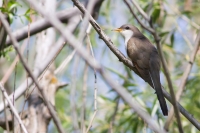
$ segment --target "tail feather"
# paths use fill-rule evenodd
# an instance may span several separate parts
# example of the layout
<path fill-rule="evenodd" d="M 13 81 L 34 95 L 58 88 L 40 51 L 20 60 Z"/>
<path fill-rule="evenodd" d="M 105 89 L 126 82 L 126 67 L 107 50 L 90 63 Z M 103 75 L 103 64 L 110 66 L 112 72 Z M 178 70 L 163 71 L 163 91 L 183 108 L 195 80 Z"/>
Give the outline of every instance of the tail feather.
<path fill-rule="evenodd" d="M 157 88 L 156 91 L 157 97 L 159 101 L 161 108 L 162 111 L 164 116 L 167 116 L 168 115 L 168 111 L 166 101 L 165 101 L 163 93 L 161 88 Z"/>
<path fill-rule="evenodd" d="M 157 74 L 158 73 L 154 71 L 150 71 L 149 74 L 150 75 L 153 86 L 156 91 L 157 97 L 159 101 L 163 115 L 166 116 L 168 115 L 168 111 L 166 102 L 163 94 L 161 85 L 160 80 L 159 73 Z"/>

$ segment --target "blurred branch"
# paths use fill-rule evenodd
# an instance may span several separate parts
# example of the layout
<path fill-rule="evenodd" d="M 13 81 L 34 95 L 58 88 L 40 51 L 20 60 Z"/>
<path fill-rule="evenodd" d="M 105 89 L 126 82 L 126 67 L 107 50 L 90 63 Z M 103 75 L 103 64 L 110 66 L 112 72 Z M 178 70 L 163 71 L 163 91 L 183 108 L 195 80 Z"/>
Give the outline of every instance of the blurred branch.
<path fill-rule="evenodd" d="M 77 40 L 71 33 L 66 30 L 64 30 L 65 28 L 54 15 L 50 15 L 45 11 L 38 5 L 37 5 L 35 1 L 30 0 L 26 0 L 36 9 L 36 11 L 44 16 L 54 27 L 54 28 L 58 30 L 69 44 L 76 49 L 78 54 L 93 68 L 95 68 L 102 76 L 105 81 L 124 99 L 139 116 L 146 121 L 149 126 L 153 131 L 161 133 L 165 133 L 166 132 L 162 129 L 164 128 L 159 127 L 158 123 L 154 120 L 144 111 L 143 110 L 140 104 L 138 104 L 136 100 L 126 91 L 126 89 L 115 83 L 117 82 L 113 81 L 111 77 L 107 75 L 107 74 L 103 69 L 99 63 L 95 62 L 93 62 L 95 61 L 90 59 L 92 58 L 91 56 L 87 51 L 86 53 L 86 49 L 81 46 L 81 42 L 77 41 Z M 75 5 L 77 5 L 77 1 L 73 0 Z M 79 5 L 81 4 L 78 1 Z"/>
<path fill-rule="evenodd" d="M 97 107 L 97 90 L 98 92 L 97 87 L 97 76 L 95 68 L 93 68 L 94 70 L 94 112 L 93 117 L 87 129 L 86 133 L 88 132 L 92 125 L 92 122 L 94 118 L 95 117 L 98 110 Z M 87 39 L 86 41 L 88 46 L 89 46 L 91 55 L 92 55 L 92 59 L 94 60 L 95 63 L 95 59 L 93 50 L 92 45 L 90 39 L 89 32 L 91 31 L 88 30 L 87 31 L 86 35 Z M 90 26 L 90 25 L 89 23 L 88 29 L 89 29 L 91 29 Z"/>
<path fill-rule="evenodd" d="M 41 66 L 36 69 L 35 69 L 33 73 L 35 77 L 39 77 L 43 72 L 45 69 L 46 71 L 46 69 L 52 61 L 53 60 L 55 59 L 55 54 L 56 56 L 59 50 L 60 52 L 60 48 L 62 48 L 63 44 L 63 40 L 61 40 L 56 43 L 58 44 L 55 44 L 54 49 L 50 52 L 48 57 L 45 61 L 45 62 L 42 63 Z M 27 87 L 27 81 L 28 79 L 28 84 L 29 86 L 32 85 L 33 81 L 32 82 L 31 78 L 29 78 L 25 80 L 17 89 L 15 93 L 15 100 L 19 98 L 25 91 Z M 4 107 L 2 102 L 0 105 L 0 112 L 2 112 Z M 12 95 L 14 94 L 10 94 L 10 99 L 12 99 Z M 6 101 L 6 105 L 7 107 L 7 103 Z"/>
<path fill-rule="evenodd" d="M 71 119 L 73 120 L 72 123 L 74 132 L 78 132 L 80 131 L 78 117 L 77 107 L 76 100 L 76 90 L 77 92 L 76 88 L 77 83 L 76 79 L 77 81 L 77 70 L 78 72 L 80 58 L 77 56 L 76 55 L 73 63 L 72 76 L 72 83 L 70 91 L 70 101 Z"/>
<path fill-rule="evenodd" d="M 30 28 L 30 36 L 31 36 L 44 30 L 52 26 L 51 25 L 48 21 L 45 20 L 45 19 L 41 19 L 35 22 L 31 23 Z M 59 18 L 61 22 L 66 22 L 72 17 L 78 15 L 76 14 L 80 14 L 77 8 L 71 8 L 73 9 L 68 9 L 61 11 L 57 13 L 57 18 Z M 17 40 L 18 41 L 20 41 L 28 37 L 28 34 L 29 30 L 28 26 L 24 26 L 23 28 L 17 30 L 12 33 L 13 35 Z M 11 39 L 9 38 L 7 38 L 6 42 L 7 46 L 10 46 L 11 44 Z"/>
<path fill-rule="evenodd" d="M 83 81 L 82 94 L 82 100 L 81 115 L 81 129 L 82 133 L 85 133 L 85 128 L 86 130 L 85 123 L 85 119 L 86 115 L 85 117 L 86 111 L 86 102 L 87 98 L 86 100 L 87 92 L 87 88 L 88 84 L 87 86 L 88 72 L 88 66 L 85 62 L 83 77 Z"/>
<path fill-rule="evenodd" d="M 153 34 L 155 33 L 154 29 L 150 28 L 152 27 L 148 27 L 140 20 L 142 19 L 138 18 L 138 16 L 133 10 L 130 5 L 132 4 L 128 4 L 130 3 L 126 0 L 124 0 L 124 1 L 130 10 L 130 11 L 134 17 L 142 27 L 148 31 Z M 140 12 L 141 11 L 141 7 L 140 10 L 138 10 L 140 13 L 141 14 L 143 14 L 144 10 L 143 12 Z M 139 6 L 139 5 L 138 4 L 138 6 Z M 150 21 L 149 20 L 149 22 L 150 22 Z"/>
<path fill-rule="evenodd" d="M 13 105 L 10 99 L 3 86 L 1 82 L 0 81 L 0 86 L 2 93 L 6 99 L 11 109 L 11 110 L 15 116 L 19 123 L 24 133 L 28 133 L 20 117 L 19 116 L 17 111 Z M 3 24 L 4 22 L 3 21 L 5 20 L 2 20 L 2 15 L 0 12 L 0 17 L 2 21 Z M 5 28 L 6 30 L 6 27 Z"/>
<path fill-rule="evenodd" d="M 193 47 L 190 41 L 187 37 L 186 34 L 185 36 L 181 29 L 178 25 L 177 23 L 177 30 L 178 30 L 180 34 L 183 38 L 190 49 L 191 51 L 193 48 Z"/>
<path fill-rule="evenodd" d="M 174 91 L 171 79 L 170 78 L 170 74 L 168 70 L 166 62 L 164 56 L 160 42 L 160 38 L 158 34 L 157 33 L 156 29 L 154 28 L 152 23 L 150 21 L 149 24 L 152 27 L 150 28 L 154 31 L 151 32 L 154 37 L 157 47 L 160 57 L 164 71 L 168 84 L 170 92 L 172 99 L 172 104 L 174 108 L 175 112 L 175 116 L 176 116 L 179 129 L 179 132 L 182 133 L 183 133 L 183 130 L 180 117 L 179 112 L 179 110 L 176 103 L 176 100 Z M 132 9 L 130 5 L 131 4 L 128 4 L 127 0 L 124 0 L 124 1 L 130 10 L 134 17 L 136 17 L 136 15 Z M 150 31 L 148 27 L 143 26 L 144 24 L 140 21 L 138 21 L 140 25 L 146 29 L 146 30 Z M 139 10 L 137 10 L 141 13 L 139 14 L 142 14 Z M 139 20 L 138 18 L 137 20 Z"/>
<path fill-rule="evenodd" d="M 47 96 L 45 94 L 44 90 L 41 88 L 33 74 L 27 65 L 23 58 L 23 57 L 20 52 L 18 48 L 19 44 L 18 44 L 16 39 L 15 38 L 12 34 L 10 28 L 9 30 L 9 25 L 5 19 L 4 19 L 2 14 L 0 12 L 0 17 L 5 28 L 8 34 L 9 35 L 12 42 L 12 44 L 15 49 L 15 51 L 16 51 L 23 66 L 33 81 L 40 92 L 42 96 L 45 103 L 49 110 L 55 124 L 57 128 L 60 133 L 64 133 L 64 129 L 63 131 L 60 120 L 51 104 L 48 100 Z"/>
<path fill-rule="evenodd" d="M 181 83 L 178 90 L 176 94 L 176 100 L 179 101 L 184 89 L 189 75 L 192 68 L 193 64 L 195 60 L 196 55 L 200 45 L 200 30 L 197 36 L 195 41 L 195 45 L 193 51 L 191 52 L 190 59 L 188 62 L 188 65 L 187 65 L 181 80 Z M 164 126 L 167 131 L 168 129 L 170 124 L 173 118 L 174 114 L 174 110 L 175 109 L 171 108 L 169 114 L 169 115 L 166 121 L 165 126 Z"/>
<path fill-rule="evenodd" d="M 102 40 L 103 40 L 113 53 L 118 57 L 119 61 L 123 62 L 125 65 L 131 69 L 137 74 L 137 72 L 131 61 L 124 56 L 115 46 L 111 40 L 103 31 L 97 23 L 91 16 L 90 18 L 90 22 L 93 27 L 97 32 Z M 197 128 L 200 129 L 200 123 L 188 112 L 177 102 L 179 108 L 181 113 Z M 75 4 L 80 10 L 83 14 L 86 12 L 87 12 L 85 8 L 76 0 L 73 0 L 73 1 Z M 163 89 L 164 96 L 172 103 L 172 99 L 168 92 L 167 92 Z"/>
<path fill-rule="evenodd" d="M 169 8 L 171 9 L 169 10 L 172 10 L 175 14 L 176 15 L 180 15 L 181 18 L 190 24 L 195 28 L 199 30 L 200 29 L 200 25 L 194 22 L 195 21 L 191 21 L 191 19 L 190 19 L 184 15 L 182 15 L 180 11 L 176 8 L 171 8 L 173 7 L 168 4 L 163 4 Z M 176 11 L 176 9 L 177 9 L 177 10 Z"/>
<path fill-rule="evenodd" d="M 6 72 L 1 80 L 2 85 L 4 85 L 5 84 L 12 73 L 14 69 L 16 64 L 19 60 L 19 58 L 17 55 L 14 60 Z M 24 41 L 21 47 L 21 52 L 23 53 L 24 50 L 26 46 L 27 42 L 27 40 L 24 40 Z"/>
<path fill-rule="evenodd" d="M 46 69 L 56 57 L 61 49 L 63 48 L 63 43 L 64 41 L 61 36 L 56 43 L 54 47 L 48 54 L 48 56 L 44 62 L 39 66 L 35 69 L 34 69 L 33 73 L 35 77 L 39 77 Z M 69 22 L 66 29 L 72 32 L 76 27 L 80 20 L 80 19 L 79 15 L 76 15 L 72 17 Z M 25 80 L 17 89 L 15 93 L 15 100 L 19 98 L 25 91 L 27 87 L 27 79 L 25 79 Z M 29 86 L 33 84 L 33 80 L 32 82 L 31 78 L 28 78 L 28 84 Z M 4 108 L 4 106 L 2 102 L 0 105 L 0 112 L 2 112 Z M 12 99 L 12 95 L 14 94 L 12 94 L 9 96 L 11 100 Z M 6 103 L 6 107 L 8 105 L 7 101 Z"/>
<path fill-rule="evenodd" d="M 9 133 L 10 132 L 9 123 L 7 116 L 6 108 L 5 103 L 5 99 L 4 95 L 2 95 L 2 99 L 4 104 L 4 109 L 5 121 L 6 125 L 5 123 L 6 127 L 6 131 Z"/>
<path fill-rule="evenodd" d="M 136 8 L 145 19 L 149 22 L 150 22 L 150 18 L 143 10 L 135 0 L 131 0 L 131 1 Z M 127 1 L 126 0 L 126 2 L 127 2 Z"/>
<path fill-rule="evenodd" d="M 180 117 L 179 112 L 178 106 L 175 98 L 175 95 L 172 83 L 170 76 L 169 70 L 168 70 L 166 62 L 164 56 L 164 52 L 163 54 L 162 48 L 160 42 L 160 38 L 156 32 L 154 33 L 156 34 L 153 34 L 157 47 L 157 49 L 158 49 L 162 64 L 164 71 L 168 84 L 170 92 L 170 93 L 172 100 L 172 104 L 174 108 L 175 112 L 175 114 L 177 121 L 179 129 L 179 132 L 182 133 L 183 133 L 183 130 Z"/>
<path fill-rule="evenodd" d="M 117 95 L 116 105 L 114 111 L 112 115 L 109 129 L 109 133 L 113 133 L 113 128 L 115 120 L 117 113 L 120 99 L 121 98 L 117 96 L 119 95 Z"/>

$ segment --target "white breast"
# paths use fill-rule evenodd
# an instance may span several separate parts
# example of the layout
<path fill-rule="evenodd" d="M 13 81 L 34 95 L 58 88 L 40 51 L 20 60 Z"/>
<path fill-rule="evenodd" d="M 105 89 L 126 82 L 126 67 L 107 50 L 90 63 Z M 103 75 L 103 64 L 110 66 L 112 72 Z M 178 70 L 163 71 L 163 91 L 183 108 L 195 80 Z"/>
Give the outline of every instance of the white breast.
<path fill-rule="evenodd" d="M 122 31 L 121 32 L 121 33 L 123 36 L 125 40 L 125 46 L 127 50 L 127 44 L 130 38 L 133 36 L 134 32 L 131 30 L 124 30 Z"/>

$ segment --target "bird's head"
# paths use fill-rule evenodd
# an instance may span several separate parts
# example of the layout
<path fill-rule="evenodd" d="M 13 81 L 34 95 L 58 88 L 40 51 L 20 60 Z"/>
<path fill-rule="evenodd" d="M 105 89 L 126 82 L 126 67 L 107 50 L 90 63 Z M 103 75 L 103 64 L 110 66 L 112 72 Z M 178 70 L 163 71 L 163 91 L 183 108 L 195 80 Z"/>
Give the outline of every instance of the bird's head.
<path fill-rule="evenodd" d="M 127 24 L 123 25 L 119 28 L 112 30 L 118 32 L 126 39 L 128 39 L 132 37 L 133 35 L 138 33 L 139 31 L 137 28 L 137 27 Z"/>

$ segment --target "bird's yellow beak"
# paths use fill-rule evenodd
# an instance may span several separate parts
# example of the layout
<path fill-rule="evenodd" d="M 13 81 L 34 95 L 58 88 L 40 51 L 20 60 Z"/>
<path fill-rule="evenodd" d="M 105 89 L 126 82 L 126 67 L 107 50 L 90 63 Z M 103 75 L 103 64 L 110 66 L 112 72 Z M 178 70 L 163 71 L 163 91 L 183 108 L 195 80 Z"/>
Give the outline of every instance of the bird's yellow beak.
<path fill-rule="evenodd" d="M 124 29 L 118 28 L 117 29 L 113 29 L 113 31 L 120 32 Z"/>

